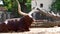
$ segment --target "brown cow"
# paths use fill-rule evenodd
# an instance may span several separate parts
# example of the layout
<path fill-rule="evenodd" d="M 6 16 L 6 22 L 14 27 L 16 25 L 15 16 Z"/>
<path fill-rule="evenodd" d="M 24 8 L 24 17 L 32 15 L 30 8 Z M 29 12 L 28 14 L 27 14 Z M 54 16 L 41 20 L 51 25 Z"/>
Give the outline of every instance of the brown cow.
<path fill-rule="evenodd" d="M 13 21 L 15 20 L 8 21 L 8 23 L 6 24 L 8 27 L 9 31 L 13 31 L 17 32 L 17 31 L 21 32 L 25 31 L 29 31 L 29 28 L 33 21 L 33 19 L 31 18 L 27 15 L 23 17 L 18 21 L 18 20 Z"/>
<path fill-rule="evenodd" d="M 30 27 L 33 21 L 34 20 L 30 17 L 32 16 L 26 13 L 21 12 L 21 10 L 19 2 L 17 0 L 18 6 L 18 10 L 19 14 L 24 15 L 19 21 L 15 20 L 16 21 L 12 20 L 7 22 L 9 23 L 5 24 L 5 23 L 0 24 L 0 32 L 11 32 L 9 31 L 14 32 L 12 31 L 19 32 L 17 31 L 21 32 L 25 31 L 29 31 L 29 27 Z"/>

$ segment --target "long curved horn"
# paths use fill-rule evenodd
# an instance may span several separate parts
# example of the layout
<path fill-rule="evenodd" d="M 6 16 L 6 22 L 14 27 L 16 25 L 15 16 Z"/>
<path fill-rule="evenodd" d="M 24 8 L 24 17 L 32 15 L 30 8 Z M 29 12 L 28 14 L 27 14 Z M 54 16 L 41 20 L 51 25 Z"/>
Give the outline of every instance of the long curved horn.
<path fill-rule="evenodd" d="M 16 0 L 18 4 L 18 13 L 25 16 L 25 15 L 29 15 L 28 14 L 21 11 L 21 7 L 19 2 L 20 1 Z"/>

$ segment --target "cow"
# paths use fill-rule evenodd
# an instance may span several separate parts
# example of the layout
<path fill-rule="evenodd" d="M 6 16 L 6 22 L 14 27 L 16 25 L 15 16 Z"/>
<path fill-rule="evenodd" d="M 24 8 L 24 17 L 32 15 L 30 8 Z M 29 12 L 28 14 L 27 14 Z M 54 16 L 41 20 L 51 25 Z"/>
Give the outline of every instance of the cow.
<path fill-rule="evenodd" d="M 18 20 L 17 19 L 13 20 L 8 20 L 6 24 L 6 22 L 0 24 L 0 32 L 19 32 L 30 31 L 29 28 L 33 22 L 34 21 L 31 15 L 31 11 L 30 13 L 25 13 L 21 11 L 21 8 L 19 3 L 18 0 L 16 0 L 18 4 L 18 13 L 24 16 Z"/>

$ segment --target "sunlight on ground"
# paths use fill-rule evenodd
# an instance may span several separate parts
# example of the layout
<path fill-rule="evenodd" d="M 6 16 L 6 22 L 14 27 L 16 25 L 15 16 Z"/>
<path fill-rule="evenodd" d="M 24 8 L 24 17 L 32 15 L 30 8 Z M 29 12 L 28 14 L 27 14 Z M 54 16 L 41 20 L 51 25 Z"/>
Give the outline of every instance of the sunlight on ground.
<path fill-rule="evenodd" d="M 1 34 L 60 34 L 60 27 L 56 27 L 52 28 L 30 28 L 30 31 L 28 32 L 19 32 L 7 33 L 0 33 Z"/>

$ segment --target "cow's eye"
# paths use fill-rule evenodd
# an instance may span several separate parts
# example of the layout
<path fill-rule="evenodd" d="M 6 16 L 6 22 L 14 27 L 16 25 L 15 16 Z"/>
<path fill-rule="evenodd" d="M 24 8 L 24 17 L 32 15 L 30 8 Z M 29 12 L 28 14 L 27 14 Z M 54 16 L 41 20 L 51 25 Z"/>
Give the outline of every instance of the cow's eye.
<path fill-rule="evenodd" d="M 38 7 L 37 10 L 40 10 Z"/>

